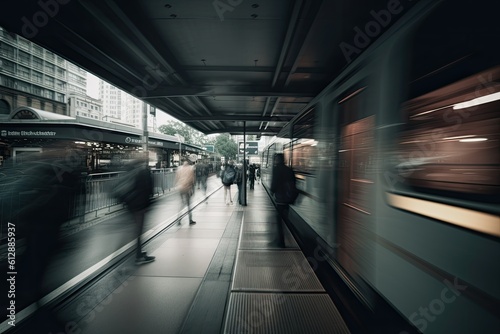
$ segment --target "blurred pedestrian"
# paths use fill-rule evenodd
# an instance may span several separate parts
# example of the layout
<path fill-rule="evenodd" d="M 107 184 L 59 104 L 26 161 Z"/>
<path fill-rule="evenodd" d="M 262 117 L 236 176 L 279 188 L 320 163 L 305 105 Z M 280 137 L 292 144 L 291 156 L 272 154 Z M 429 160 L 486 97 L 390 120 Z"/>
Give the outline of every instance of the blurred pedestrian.
<path fill-rule="evenodd" d="M 282 222 L 287 218 L 289 205 L 296 199 L 295 175 L 292 169 L 284 164 L 284 155 L 281 153 L 276 153 L 274 159 L 274 164 L 270 189 L 275 198 L 277 209 L 276 221 L 278 230 L 277 238 L 272 241 L 271 243 L 280 247 L 285 247 L 284 232 Z"/>
<path fill-rule="evenodd" d="M 16 310 L 20 310 L 34 302 L 38 304 L 47 291 L 43 291 L 48 275 L 53 274 L 48 272 L 52 258 L 59 250 L 61 246 L 60 231 L 63 224 L 73 218 L 76 213 L 79 192 L 82 188 L 82 173 L 85 173 L 85 158 L 81 151 L 51 148 L 42 153 L 32 154 L 23 164 L 16 163 L 16 170 L 23 172 L 17 175 L 10 188 L 12 198 L 19 202 L 18 210 L 9 221 L 9 226 L 15 226 L 16 238 L 24 237 L 26 248 L 20 255 L 17 271 L 17 285 L 15 303 Z M 50 310 L 43 310 L 40 306 L 32 318 L 33 329 L 42 332 L 58 332 L 64 328 L 62 324 Z"/>
<path fill-rule="evenodd" d="M 195 181 L 195 171 L 193 167 L 188 159 L 186 159 L 181 167 L 178 168 L 176 175 L 176 186 L 181 196 L 181 203 L 182 207 L 185 203 L 187 206 L 190 226 L 197 223 L 192 219 L 191 205 L 190 207 L 191 198 L 194 193 Z M 179 218 L 179 224 L 181 222 Z"/>
<path fill-rule="evenodd" d="M 229 161 L 225 166 L 224 170 L 222 171 L 221 178 L 222 183 L 224 187 L 224 200 L 226 205 L 233 204 L 231 193 L 231 186 L 234 182 L 236 176 L 236 172 L 233 163 L 233 161 Z"/>
<path fill-rule="evenodd" d="M 238 202 L 241 206 L 242 205 L 243 199 L 243 195 L 241 190 L 243 185 L 243 165 L 240 164 L 235 167 L 236 174 L 234 184 L 235 182 L 238 188 Z"/>
<path fill-rule="evenodd" d="M 255 169 L 255 164 L 251 164 L 249 167 L 248 171 L 248 175 L 250 191 L 254 189 L 254 183 L 256 178 L 255 174 L 256 168 Z"/>
<path fill-rule="evenodd" d="M 202 178 L 202 161 L 198 161 L 194 166 L 195 174 L 195 182 L 198 190 L 199 189 L 200 189 Z"/>
<path fill-rule="evenodd" d="M 206 196 L 207 186 L 207 180 L 209 172 L 209 168 L 208 164 L 204 161 L 199 162 L 201 163 L 196 164 L 196 175 L 198 187 L 200 190 L 200 186 L 203 191 L 205 196 Z"/>
<path fill-rule="evenodd" d="M 143 232 L 146 212 L 151 203 L 151 199 L 153 194 L 153 182 L 151 172 L 146 158 L 140 158 L 128 164 L 126 173 L 120 177 L 123 183 L 117 185 L 117 189 L 121 186 L 129 187 L 128 189 L 124 189 L 119 197 L 126 205 L 129 211 L 132 215 L 134 219 L 137 236 L 136 255 L 135 263 L 138 265 L 148 263 L 154 261 L 156 257 L 147 255 L 142 249 L 141 236 Z M 128 185 L 123 184 L 128 182 Z"/>

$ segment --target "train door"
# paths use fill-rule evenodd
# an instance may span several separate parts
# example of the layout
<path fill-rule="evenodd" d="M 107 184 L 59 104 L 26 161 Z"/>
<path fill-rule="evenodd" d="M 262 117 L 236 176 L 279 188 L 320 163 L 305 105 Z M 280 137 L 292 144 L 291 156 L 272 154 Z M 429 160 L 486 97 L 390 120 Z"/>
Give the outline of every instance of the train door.
<path fill-rule="evenodd" d="M 371 248 L 372 239 L 374 207 L 373 202 L 375 173 L 374 134 L 375 116 L 369 113 L 370 108 L 365 105 L 365 92 L 358 90 L 357 94 L 339 104 L 339 143 L 338 156 L 339 166 L 337 174 L 337 238 L 338 248 L 337 257 L 339 262 L 360 289 L 363 296 L 370 296 L 370 290 L 366 282 L 370 274 L 370 270 L 373 266 L 374 257 Z"/>

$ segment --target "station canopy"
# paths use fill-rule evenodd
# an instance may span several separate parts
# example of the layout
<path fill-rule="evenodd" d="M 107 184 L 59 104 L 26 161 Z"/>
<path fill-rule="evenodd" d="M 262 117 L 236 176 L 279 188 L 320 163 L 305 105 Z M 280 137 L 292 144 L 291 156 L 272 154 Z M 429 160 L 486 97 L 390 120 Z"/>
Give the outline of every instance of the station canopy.
<path fill-rule="evenodd" d="M 237 134 L 275 135 L 294 117 L 299 113 L 353 60 L 418 1 L 404 3 L 390 0 L 341 0 L 331 1 L 309 0 L 165 0 L 129 1 L 107 0 L 50 0 L 44 1 L 18 0 L 10 2 L 0 15 L 0 25 L 10 33 L 18 34 L 63 57 L 106 81 L 206 134 L 227 132 Z"/>

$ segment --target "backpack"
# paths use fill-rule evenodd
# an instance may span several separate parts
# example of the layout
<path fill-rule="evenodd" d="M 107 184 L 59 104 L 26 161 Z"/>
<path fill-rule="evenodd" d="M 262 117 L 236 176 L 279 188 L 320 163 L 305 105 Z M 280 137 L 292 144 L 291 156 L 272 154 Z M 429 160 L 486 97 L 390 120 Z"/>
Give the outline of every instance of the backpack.
<path fill-rule="evenodd" d="M 229 185 L 233 183 L 235 178 L 235 172 L 234 168 L 229 168 L 224 171 L 222 179 L 222 183 L 226 185 Z"/>

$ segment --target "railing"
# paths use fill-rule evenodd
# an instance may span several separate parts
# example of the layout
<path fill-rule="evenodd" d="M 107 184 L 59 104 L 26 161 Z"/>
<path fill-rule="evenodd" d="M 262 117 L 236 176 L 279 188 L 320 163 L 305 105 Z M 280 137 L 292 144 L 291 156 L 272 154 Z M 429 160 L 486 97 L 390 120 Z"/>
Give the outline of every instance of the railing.
<path fill-rule="evenodd" d="M 85 198 L 84 203 L 75 203 L 76 207 L 84 208 L 83 212 L 79 212 L 74 216 L 96 212 L 103 209 L 109 209 L 114 206 L 122 204 L 113 195 L 113 191 L 112 190 L 118 181 L 118 178 L 122 172 L 111 172 L 109 173 L 90 174 L 87 178 L 84 185 L 85 189 L 81 193 Z M 165 191 L 169 191 L 175 187 L 175 172 L 171 169 L 153 169 L 151 172 L 153 180 L 153 195 L 158 196 L 164 195 Z"/>
<path fill-rule="evenodd" d="M 77 195 L 70 208 L 59 208 L 70 212 L 70 221 L 67 223 L 76 224 L 80 224 L 96 217 L 104 211 L 110 212 L 113 207 L 123 205 L 113 195 L 113 188 L 117 183 L 122 172 L 112 172 L 108 173 L 103 173 L 87 175 L 77 191 Z M 8 222 L 16 223 L 15 213 L 20 211 L 23 198 L 23 193 L 15 190 L 16 181 L 24 176 L 21 171 L 18 175 L 11 175 L 8 177 L 0 172 L 0 244 L 5 242 Z M 170 169 L 155 169 L 151 170 L 153 180 L 154 192 L 154 196 L 160 196 L 175 188 L 175 170 Z"/>

